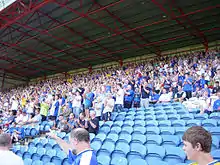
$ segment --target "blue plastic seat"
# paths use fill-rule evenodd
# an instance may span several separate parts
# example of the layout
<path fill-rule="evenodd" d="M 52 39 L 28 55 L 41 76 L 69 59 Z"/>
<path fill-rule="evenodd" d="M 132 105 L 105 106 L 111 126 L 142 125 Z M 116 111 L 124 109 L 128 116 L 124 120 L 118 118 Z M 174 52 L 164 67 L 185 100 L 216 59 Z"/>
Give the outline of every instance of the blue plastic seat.
<path fill-rule="evenodd" d="M 130 134 L 128 132 L 122 131 L 119 135 L 118 139 L 124 140 L 128 142 L 129 144 L 132 138 Z"/>
<path fill-rule="evenodd" d="M 145 159 L 150 165 L 156 163 L 154 162 L 159 162 L 157 161 L 163 160 L 164 157 L 166 152 L 165 153 L 165 148 L 161 146 L 158 146 L 150 144 L 150 145 L 147 146 L 148 151 L 146 156 Z"/>
<path fill-rule="evenodd" d="M 125 141 L 124 140 L 120 140 L 116 143 L 115 148 L 115 150 L 122 151 L 126 156 L 129 151 L 130 153 L 130 148 L 129 144 Z"/>
<path fill-rule="evenodd" d="M 67 154 L 66 153 L 62 151 L 58 151 L 56 154 L 56 156 L 60 158 L 62 160 L 66 158 L 67 158 Z"/>
<path fill-rule="evenodd" d="M 215 150 L 211 151 L 211 154 L 215 160 L 219 160 L 220 158 L 220 149 Z"/>
<path fill-rule="evenodd" d="M 110 163 L 110 157 L 109 156 L 101 155 L 96 157 L 98 158 L 97 159 L 98 163 L 100 163 L 102 165 L 109 165 Z"/>
<path fill-rule="evenodd" d="M 174 127 L 175 131 L 175 135 L 179 135 L 182 136 L 187 129 L 187 127 Z"/>
<path fill-rule="evenodd" d="M 127 165 L 128 163 L 127 159 L 123 157 L 112 157 L 111 161 L 111 165 Z"/>
<path fill-rule="evenodd" d="M 106 138 L 106 134 L 102 132 L 101 132 L 97 134 L 94 139 L 101 139 L 99 140 L 104 141 Z"/>
<path fill-rule="evenodd" d="M 32 159 L 28 158 L 24 159 L 24 165 L 32 165 Z"/>
<path fill-rule="evenodd" d="M 102 133 L 108 134 L 110 131 L 110 127 L 107 125 L 102 125 L 100 129 L 99 128 L 99 132 L 104 132 Z"/>
<path fill-rule="evenodd" d="M 115 125 L 113 125 L 111 129 L 111 133 L 112 132 L 120 133 L 121 131 L 121 126 Z"/>
<path fill-rule="evenodd" d="M 161 127 L 171 127 L 171 121 L 167 120 L 161 120 L 163 121 L 159 121 L 158 126 Z"/>
<path fill-rule="evenodd" d="M 31 156 L 31 158 L 33 161 L 40 160 L 41 159 L 41 155 L 40 155 L 37 153 L 33 153 Z"/>
<path fill-rule="evenodd" d="M 218 136 L 219 140 L 220 138 L 220 128 L 218 127 L 211 127 L 210 130 L 209 130 L 212 135 L 214 135 Z"/>
<path fill-rule="evenodd" d="M 127 121 L 133 121 L 135 118 L 135 116 L 131 115 L 129 115 L 124 118 L 124 122 Z"/>
<path fill-rule="evenodd" d="M 103 143 L 101 147 L 101 149 L 105 149 L 111 153 L 114 151 L 115 147 L 115 142 L 109 139 L 106 139 Z"/>
<path fill-rule="evenodd" d="M 103 125 L 103 126 L 107 126 L 111 127 L 113 125 L 113 121 L 106 121 Z"/>
<path fill-rule="evenodd" d="M 110 132 L 106 138 L 107 139 L 109 139 L 115 142 L 118 140 L 118 134 L 114 132 Z"/>
<path fill-rule="evenodd" d="M 62 163 L 62 159 L 61 158 L 57 156 L 53 156 L 51 159 L 51 162 L 55 164 L 56 165 L 61 165 Z"/>
<path fill-rule="evenodd" d="M 44 154 L 43 156 L 42 154 L 41 160 L 44 164 L 50 162 L 51 158 L 49 155 Z"/>
<path fill-rule="evenodd" d="M 164 147 L 169 146 L 174 146 L 175 147 L 179 145 L 180 144 L 180 140 L 179 136 L 173 135 L 161 135 L 161 136 L 163 140 L 162 146 L 166 146 Z"/>
<path fill-rule="evenodd" d="M 140 116 L 138 115 L 143 116 L 145 115 L 145 111 L 136 111 L 136 116 Z"/>
<path fill-rule="evenodd" d="M 95 134 L 93 133 L 89 133 L 90 139 L 91 142 L 95 136 Z"/>
<path fill-rule="evenodd" d="M 71 165 L 68 160 L 68 158 L 64 158 L 66 159 L 63 159 L 62 164 L 63 165 Z"/>
<path fill-rule="evenodd" d="M 155 111 L 149 110 L 150 111 L 145 111 L 145 116 L 151 115 L 155 115 Z"/>
<path fill-rule="evenodd" d="M 145 117 L 145 121 L 154 120 L 156 120 L 156 117 L 153 115 L 146 115 Z"/>
<path fill-rule="evenodd" d="M 174 135 L 175 134 L 175 130 L 174 127 L 160 127 L 160 134 L 163 135 Z"/>
<path fill-rule="evenodd" d="M 173 115 L 178 113 L 175 111 L 176 110 L 171 109 L 169 110 L 165 110 L 167 115 Z"/>
<path fill-rule="evenodd" d="M 169 164 L 173 164 L 184 163 L 184 161 L 186 158 L 186 156 L 184 152 L 181 148 L 177 147 L 167 147 L 165 148 L 166 150 L 166 154 L 164 158 L 164 161 L 168 162 Z"/>
<path fill-rule="evenodd" d="M 97 151 L 101 148 L 102 142 L 100 139 L 93 139 L 93 141 L 91 143 L 91 148 L 95 150 L 96 151 Z"/>
<path fill-rule="evenodd" d="M 142 144 L 138 142 L 133 142 L 133 140 L 130 144 L 130 154 L 131 152 L 138 153 L 143 157 L 141 158 L 144 158 L 147 153 L 147 148 Z"/>
<path fill-rule="evenodd" d="M 188 114 L 190 113 L 182 109 L 178 109 L 180 110 L 177 110 L 177 114 L 182 115 Z"/>
<path fill-rule="evenodd" d="M 214 119 L 207 119 L 202 121 L 202 126 L 207 127 L 217 127 L 217 121 Z"/>
<path fill-rule="evenodd" d="M 148 165 L 148 163 L 143 159 L 131 159 L 133 160 L 129 161 L 129 165 Z"/>
<path fill-rule="evenodd" d="M 145 126 L 148 127 L 157 127 L 158 125 L 158 121 L 154 120 L 149 120 L 151 121 L 147 121 Z"/>
<path fill-rule="evenodd" d="M 28 148 L 28 152 L 31 154 L 36 153 L 37 152 L 37 148 L 35 147 L 30 147 L 32 148 Z"/>
<path fill-rule="evenodd" d="M 129 115 L 133 115 L 133 117 L 136 113 L 134 111 L 130 111 L 126 114 Z"/>
<path fill-rule="evenodd" d="M 171 114 L 166 116 L 169 118 L 167 119 L 171 121 L 180 120 L 180 115 L 178 114 Z"/>
<path fill-rule="evenodd" d="M 142 134 L 141 134 L 138 132 L 133 132 L 132 137 L 132 141 L 138 141 L 142 143 L 143 145 L 146 141 L 146 135 Z"/>
<path fill-rule="evenodd" d="M 39 160 L 35 160 L 37 161 L 33 161 L 32 165 L 43 165 L 43 162 Z"/>
<path fill-rule="evenodd" d="M 134 120 L 145 120 L 145 116 L 143 115 L 139 115 L 135 116 Z"/>
<path fill-rule="evenodd" d="M 146 127 L 146 134 L 154 134 L 159 135 L 160 133 L 160 129 L 157 127 Z"/>
<path fill-rule="evenodd" d="M 210 119 L 213 119 L 220 120 L 220 113 L 218 112 L 213 112 L 215 113 L 211 113 L 209 116 Z"/>
<path fill-rule="evenodd" d="M 130 135 L 133 131 L 133 127 L 129 126 L 125 126 L 123 127 L 122 127 L 121 131 L 125 131 L 129 133 Z"/>
<path fill-rule="evenodd" d="M 179 119 L 186 120 L 190 120 L 194 119 L 194 115 L 189 113 L 190 114 L 185 114 L 181 115 L 181 118 Z"/>
<path fill-rule="evenodd" d="M 161 115 L 157 115 L 156 118 L 158 121 L 164 120 L 168 120 L 168 118 L 166 114 L 159 114 Z"/>
<path fill-rule="evenodd" d="M 115 121 L 112 126 L 117 126 L 121 127 L 123 125 L 123 121 Z"/>
<path fill-rule="evenodd" d="M 208 119 L 208 114 L 204 113 L 205 114 L 199 114 L 201 113 L 197 114 L 194 114 L 194 119 L 199 120 L 204 120 Z"/>
<path fill-rule="evenodd" d="M 138 125 L 141 126 L 145 127 L 145 121 L 143 120 L 135 120 L 134 122 L 134 126 Z"/>
<path fill-rule="evenodd" d="M 133 132 L 139 132 L 143 134 L 145 134 L 146 130 L 146 128 L 142 126 L 137 125 L 139 126 L 134 125 L 133 130 Z"/>
<path fill-rule="evenodd" d="M 219 149 L 219 145 L 220 141 L 218 137 L 219 136 L 212 136 L 212 150 Z"/>
<path fill-rule="evenodd" d="M 192 119 L 194 120 L 189 120 L 186 122 L 186 126 L 190 127 L 195 126 L 200 126 L 201 125 L 201 121 L 199 120 Z"/>
<path fill-rule="evenodd" d="M 125 119 L 122 126 L 131 126 L 131 128 L 134 124 L 134 119 L 126 119 L 125 117 Z"/>
<path fill-rule="evenodd" d="M 55 144 L 52 149 L 56 151 L 58 151 L 62 150 L 60 146 L 61 145 Z"/>
<path fill-rule="evenodd" d="M 52 149 L 53 145 L 49 143 L 48 143 L 44 145 L 44 148 L 47 150 Z"/>
<path fill-rule="evenodd" d="M 170 165 L 168 163 L 164 161 L 158 160 L 156 163 L 160 165 Z M 148 160 L 148 164 L 151 165 L 152 163 L 152 165 L 156 162 L 152 161 L 154 162 L 149 162 Z"/>
<path fill-rule="evenodd" d="M 147 135 L 146 138 L 146 144 L 152 144 L 161 145 L 162 141 L 162 137 L 159 135 Z"/>
<path fill-rule="evenodd" d="M 56 150 L 52 149 L 48 150 L 47 149 L 46 154 L 49 155 L 51 157 L 56 156 Z"/>

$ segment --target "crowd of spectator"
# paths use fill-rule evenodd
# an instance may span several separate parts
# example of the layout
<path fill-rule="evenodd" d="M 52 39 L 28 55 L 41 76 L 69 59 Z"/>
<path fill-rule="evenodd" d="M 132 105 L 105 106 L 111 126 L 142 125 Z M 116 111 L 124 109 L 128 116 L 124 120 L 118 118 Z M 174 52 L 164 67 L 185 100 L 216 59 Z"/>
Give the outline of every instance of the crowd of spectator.
<path fill-rule="evenodd" d="M 1 114 L 1 132 L 9 131 L 14 141 L 17 141 L 24 136 L 23 125 L 37 125 L 46 120 L 50 120 L 54 122 L 53 130 L 58 131 L 70 132 L 73 128 L 86 128 L 89 132 L 97 134 L 100 120 L 105 121 L 111 120 L 111 113 L 114 111 L 119 112 L 123 110 L 132 108 L 137 109 L 141 107 L 145 108 L 152 104 L 176 101 L 182 102 L 189 110 L 196 108 L 200 110 L 198 113 L 210 113 L 214 111 L 220 112 L 220 88 L 219 84 L 220 80 L 220 62 L 219 58 L 220 54 L 218 51 L 211 50 L 207 52 L 200 52 L 192 53 L 176 56 L 162 57 L 158 60 L 144 61 L 129 63 L 121 67 L 113 67 L 106 69 L 96 70 L 91 73 L 72 75 L 65 79 L 58 78 L 42 81 L 30 86 L 13 88 L 9 91 L 1 93 L 0 104 Z"/>

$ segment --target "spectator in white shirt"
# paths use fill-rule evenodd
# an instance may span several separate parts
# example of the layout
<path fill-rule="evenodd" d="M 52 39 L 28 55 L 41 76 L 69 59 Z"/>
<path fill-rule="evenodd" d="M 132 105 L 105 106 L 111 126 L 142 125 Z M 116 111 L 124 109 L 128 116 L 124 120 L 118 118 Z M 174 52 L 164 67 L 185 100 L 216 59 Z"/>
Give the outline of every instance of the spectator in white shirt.
<path fill-rule="evenodd" d="M 79 92 L 80 91 L 76 91 L 76 95 L 74 96 L 73 97 L 72 105 L 73 109 L 73 112 L 76 118 L 78 118 L 81 111 L 82 103 L 82 98 Z"/>
<path fill-rule="evenodd" d="M 115 106 L 115 111 L 117 112 L 121 112 L 123 108 L 124 98 L 124 91 L 122 87 L 122 84 L 118 83 L 116 87 L 117 87 L 116 97 Z"/>
<path fill-rule="evenodd" d="M 111 116 L 111 114 L 113 110 L 115 103 L 114 99 L 112 98 L 112 94 L 110 93 L 108 93 L 106 99 L 105 100 L 103 114 L 103 120 L 105 121 L 109 121 Z"/>
<path fill-rule="evenodd" d="M 167 90 L 165 88 L 164 90 L 163 88 L 162 93 L 159 98 L 159 102 L 164 103 L 172 101 L 171 100 L 171 96 L 168 92 L 167 94 Z"/>

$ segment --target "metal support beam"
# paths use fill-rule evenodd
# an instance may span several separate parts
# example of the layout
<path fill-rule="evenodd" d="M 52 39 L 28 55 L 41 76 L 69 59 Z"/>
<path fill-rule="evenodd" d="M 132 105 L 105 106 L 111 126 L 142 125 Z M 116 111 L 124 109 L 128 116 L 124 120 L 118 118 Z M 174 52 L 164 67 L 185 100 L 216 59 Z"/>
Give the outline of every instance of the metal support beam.
<path fill-rule="evenodd" d="M 124 24 L 122 25 L 128 29 L 131 29 L 130 25 L 122 20 L 122 19 L 115 15 L 106 8 L 105 10 L 111 17 L 115 19 L 122 24 Z M 141 34 L 136 30 L 134 30 L 133 33 L 137 36 L 139 36 L 142 40 L 143 41 L 144 41 L 148 43 L 151 41 L 148 40 Z M 156 51 L 157 52 L 152 52 L 149 48 L 148 50 L 152 53 L 159 55 L 161 54 L 161 50 L 156 46 L 152 46 Z M 95 1 L 97 0 L 92 0 L 94 4 L 98 5 L 99 7 L 103 7 L 102 5 L 97 2 Z M 133 40 L 131 39 L 130 39 L 131 41 Z M 116 31 L 118 31 L 117 29 Z"/>
<path fill-rule="evenodd" d="M 205 47 L 206 51 L 208 48 L 208 42 L 205 36 L 203 36 L 205 35 L 201 33 L 199 29 L 198 31 L 198 28 L 195 28 L 196 31 L 193 33 L 189 30 L 191 29 L 186 28 L 188 27 L 184 25 L 185 24 L 181 22 L 181 21 L 175 18 L 175 16 L 175 14 L 173 13 L 169 14 L 171 13 L 169 12 L 164 8 L 162 4 L 161 4 L 156 0 L 152 0 L 153 3 L 160 8 L 160 10 L 164 12 L 164 13 L 170 17 L 175 19 L 174 20 L 181 26 L 191 34 L 191 36 L 196 36 L 201 40 L 205 40 L 203 41 L 202 42 L 202 43 Z M 194 26 L 188 18 L 187 16 L 182 17 L 187 20 L 191 26 Z M 186 14 L 180 9 L 178 9 L 182 15 Z M 173 2 L 171 6 L 171 8 L 174 3 L 174 1 L 171 2 Z"/>
<path fill-rule="evenodd" d="M 20 0 L 18 1 L 17 1 L 7 8 L 7 9 L 0 12 L 2 21 L 3 22 L 5 23 L 1 23 L 0 28 L 1 29 L 5 28 L 14 23 L 20 19 L 31 13 L 48 4 L 54 0 L 44 0 L 41 2 L 37 3 L 33 3 L 33 0 L 26 1 L 26 3 L 24 0 Z M 28 2 L 29 3 L 28 5 L 24 5 L 25 4 Z M 21 6 L 20 4 L 24 3 Z M 12 10 L 11 12 L 9 11 Z M 19 8 L 18 7 L 19 4 Z"/>
<path fill-rule="evenodd" d="M 61 3 L 57 1 L 54 2 L 56 3 L 62 7 L 67 9 L 72 12 L 83 18 L 85 18 L 101 27 L 106 29 L 117 34 L 122 36 L 125 39 L 136 45 L 140 48 L 142 48 L 141 45 L 141 43 L 140 45 L 137 41 L 133 41 L 135 40 L 129 38 L 122 34 L 119 34 L 120 31 L 116 31 L 116 30 L 111 28 L 105 24 L 100 22 L 99 21 L 88 16 L 88 14 L 81 13 L 74 9 L 69 7 L 70 6 L 64 5 Z M 104 54 L 101 54 L 96 52 L 95 54 L 97 54 L 99 56 L 104 56 Z"/>
<path fill-rule="evenodd" d="M 100 37 L 92 41 L 88 41 L 80 45 L 82 46 L 92 44 L 92 43 L 100 41 L 107 38 L 114 37 L 118 35 L 130 32 L 136 30 L 140 29 L 154 25 L 157 25 L 161 23 L 167 22 L 176 18 L 176 19 L 181 18 L 185 16 L 193 15 L 194 14 L 203 12 L 208 11 L 213 9 L 218 8 L 220 7 L 220 5 L 215 5 L 217 6 L 211 6 L 201 9 L 190 12 L 183 15 L 177 16 L 173 18 L 169 19 L 163 19 L 159 21 L 153 22 L 149 24 L 146 24 L 141 26 L 135 27 L 135 28 L 123 31 L 116 34 L 116 33 L 109 35 L 111 36 L 105 37 Z M 70 21 L 63 23 L 62 24 L 48 30 L 48 32 L 56 29 L 63 26 L 76 21 L 82 18 L 80 17 L 75 19 L 74 19 Z M 93 14 L 100 11 L 112 6 L 113 6 L 121 2 L 122 2 L 122 0 L 120 1 L 115 2 L 117 3 L 113 3 L 104 7 L 93 11 L 87 14 Z M 69 48 L 57 51 L 57 52 L 50 54 L 51 55 L 63 52 L 72 49 L 72 48 L 73 47 Z M 92 59 L 94 57 L 89 57 L 91 58 L 86 58 L 79 61 L 81 62 Z M 32 37 L 28 39 L 28 40 L 32 39 Z"/>
<path fill-rule="evenodd" d="M 5 79 L 5 69 L 3 73 L 2 82 L 1 89 L 5 88 L 4 87 Z"/>
<path fill-rule="evenodd" d="M 197 36 L 201 38 L 202 42 L 203 46 L 204 45 L 206 52 L 208 51 L 208 47 L 209 47 L 208 41 L 206 37 L 202 32 L 201 34 L 201 30 L 190 20 L 188 16 L 184 16 L 183 18 L 187 21 L 190 26 L 191 24 L 192 30 L 193 28 L 196 32 Z M 177 8 L 180 13 L 180 14 L 184 15 L 185 14 L 181 8 L 176 6 L 175 2 L 176 1 L 172 0 L 172 4 Z"/>

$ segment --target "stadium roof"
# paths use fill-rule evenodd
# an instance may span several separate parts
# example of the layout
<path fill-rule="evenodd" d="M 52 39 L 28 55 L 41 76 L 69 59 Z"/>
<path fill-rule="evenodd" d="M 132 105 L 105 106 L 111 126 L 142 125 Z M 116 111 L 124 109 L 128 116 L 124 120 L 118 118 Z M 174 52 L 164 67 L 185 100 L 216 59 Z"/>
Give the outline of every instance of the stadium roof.
<path fill-rule="evenodd" d="M 146 54 L 153 54 L 156 56 L 160 56 L 162 52 L 187 46 L 198 44 L 204 44 L 204 50 L 208 48 L 209 43 L 220 39 L 220 0 L 196 0 L 192 1 L 186 0 L 171 0 L 167 1 L 161 0 L 18 0 L 0 12 L 0 70 L 2 70 L 1 76 L 23 81 L 41 76 L 64 72 L 79 68 L 87 68 L 94 65 Z"/>

